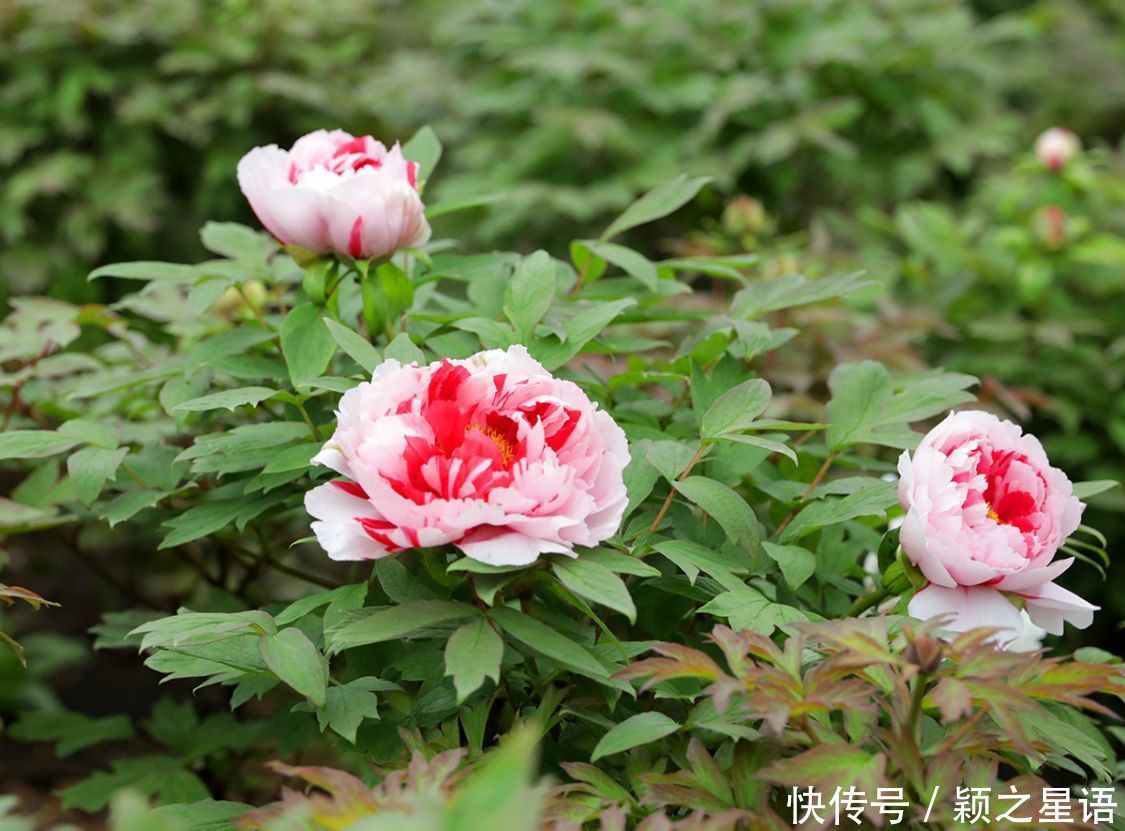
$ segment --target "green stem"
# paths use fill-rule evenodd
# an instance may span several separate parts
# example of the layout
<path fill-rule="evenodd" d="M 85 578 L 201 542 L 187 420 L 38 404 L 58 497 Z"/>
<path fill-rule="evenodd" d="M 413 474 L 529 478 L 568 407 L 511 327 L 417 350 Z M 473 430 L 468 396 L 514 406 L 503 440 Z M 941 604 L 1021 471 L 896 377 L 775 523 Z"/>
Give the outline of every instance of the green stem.
<path fill-rule="evenodd" d="M 857 599 L 855 603 L 846 614 L 847 617 L 857 617 L 865 611 L 885 600 L 891 594 L 885 587 L 880 587 L 870 593 Z"/>

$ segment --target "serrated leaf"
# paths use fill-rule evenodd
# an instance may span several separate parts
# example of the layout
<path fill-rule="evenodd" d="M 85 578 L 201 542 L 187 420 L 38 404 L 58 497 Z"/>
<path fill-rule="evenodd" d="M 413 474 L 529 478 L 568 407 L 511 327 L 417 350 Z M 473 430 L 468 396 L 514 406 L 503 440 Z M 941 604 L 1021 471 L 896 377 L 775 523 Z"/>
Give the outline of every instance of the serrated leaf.
<path fill-rule="evenodd" d="M 133 729 L 127 716 L 121 715 L 102 718 L 91 718 L 79 713 L 64 711 L 25 712 L 9 731 L 12 737 L 24 741 L 56 741 L 55 752 L 59 757 L 65 757 L 85 748 L 108 741 L 133 737 Z"/>

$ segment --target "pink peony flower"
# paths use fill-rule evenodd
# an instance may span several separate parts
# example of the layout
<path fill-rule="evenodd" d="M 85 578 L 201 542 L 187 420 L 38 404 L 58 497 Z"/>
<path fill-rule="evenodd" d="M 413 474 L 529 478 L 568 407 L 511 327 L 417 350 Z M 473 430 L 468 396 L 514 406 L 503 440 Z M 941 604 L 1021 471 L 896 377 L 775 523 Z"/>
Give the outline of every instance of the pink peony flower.
<path fill-rule="evenodd" d="M 1067 129 L 1059 127 L 1052 127 L 1040 134 L 1035 143 L 1035 153 L 1041 164 L 1053 171 L 1058 171 L 1065 167 L 1069 162 L 1081 150 L 1081 143 L 1076 134 Z"/>
<path fill-rule="evenodd" d="M 575 384 L 554 378 L 520 346 L 490 351 L 462 360 L 445 360 L 425 366 L 405 365 L 390 359 L 375 368 L 372 379 L 345 393 L 339 405 L 337 430 L 313 461 L 330 467 L 348 479 L 319 486 L 308 493 L 305 500 L 318 541 L 334 560 L 377 559 L 408 548 L 455 544 L 465 555 L 491 565 L 525 565 L 547 552 L 574 556 L 574 546 L 592 546 L 616 533 L 627 501 L 622 473 L 630 458 L 624 433 L 607 413 L 598 409 Z"/>
<path fill-rule="evenodd" d="M 430 230 L 417 189 L 417 164 L 406 160 L 397 144 L 388 151 L 383 144 L 368 136 L 357 138 L 341 130 L 319 130 L 299 138 L 288 152 L 273 145 L 251 149 L 240 161 L 236 170 L 240 187 L 263 226 L 282 243 L 296 245 L 318 252 L 334 251 L 360 259 L 387 256 L 399 248 L 422 245 L 429 239 Z"/>
<path fill-rule="evenodd" d="M 1012 598 L 1021 599 L 1031 621 L 1052 634 L 1061 634 L 1064 621 L 1085 629 L 1098 608 L 1052 582 L 1072 564 L 1073 558 L 1052 561 L 1060 546 L 1078 527 L 1084 506 L 1074 495 L 1071 483 L 1063 472 L 1051 466 L 1039 441 L 1010 422 L 979 410 L 952 413 L 923 438 L 912 458 L 904 452 L 899 461 L 899 498 L 907 512 L 899 533 L 903 550 L 930 582 L 910 601 L 909 614 L 920 619 L 952 614 L 948 628 L 959 632 L 982 625 L 1004 629 L 1001 639 L 1012 639 L 1024 631 L 1020 613 Z"/>

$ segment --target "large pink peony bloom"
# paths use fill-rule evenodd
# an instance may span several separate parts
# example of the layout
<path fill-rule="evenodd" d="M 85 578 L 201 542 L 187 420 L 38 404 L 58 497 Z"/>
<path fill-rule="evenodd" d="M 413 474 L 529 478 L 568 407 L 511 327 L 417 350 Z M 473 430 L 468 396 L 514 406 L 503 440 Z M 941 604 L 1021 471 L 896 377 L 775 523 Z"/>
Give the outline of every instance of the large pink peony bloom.
<path fill-rule="evenodd" d="M 318 252 L 334 251 L 360 259 L 387 256 L 399 248 L 422 245 L 429 239 L 430 230 L 416 185 L 417 165 L 404 158 L 397 144 L 389 150 L 370 136 L 356 137 L 339 129 L 331 132 L 320 130 L 301 137 L 288 152 L 274 145 L 254 148 L 241 159 L 237 168 L 238 183 L 263 226 L 282 243 L 293 244 Z"/>
<path fill-rule="evenodd" d="M 468 556 L 492 565 L 524 565 L 549 552 L 574 556 L 573 547 L 596 545 L 616 532 L 627 501 L 622 472 L 630 458 L 624 432 L 573 383 L 554 378 L 520 346 L 487 351 L 466 360 L 446 360 L 420 367 L 387 360 L 375 369 L 372 380 L 346 392 L 340 403 L 336 432 L 313 461 L 328 466 L 347 478 L 314 488 L 305 498 L 317 539 L 333 560 L 362 560 L 382 557 L 409 548 L 454 544 Z"/>
<path fill-rule="evenodd" d="M 961 631 L 981 625 L 1003 628 L 1002 639 L 1016 638 L 1023 628 L 1020 612 L 1010 598 L 1021 598 L 1031 620 L 1051 634 L 1060 634 L 1066 621 L 1083 628 L 1089 625 L 1097 608 L 1052 582 L 1073 563 L 1073 558 L 1052 561 L 1060 546 L 1078 527 L 1084 506 L 1074 495 L 1071 483 L 1063 472 L 1051 466 L 1039 441 L 1010 422 L 978 410 L 952 413 L 925 436 L 912 457 L 904 452 L 899 461 L 899 498 L 907 513 L 900 530 L 902 549 L 931 583 L 911 600 L 909 614 L 922 620 L 942 614 L 952 615 L 951 629 Z"/>

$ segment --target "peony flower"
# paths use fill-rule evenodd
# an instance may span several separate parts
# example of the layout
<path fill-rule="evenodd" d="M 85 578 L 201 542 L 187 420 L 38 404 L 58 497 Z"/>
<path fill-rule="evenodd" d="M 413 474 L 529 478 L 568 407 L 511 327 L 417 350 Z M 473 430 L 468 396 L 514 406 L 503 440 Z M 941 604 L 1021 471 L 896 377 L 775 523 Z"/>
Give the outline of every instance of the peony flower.
<path fill-rule="evenodd" d="M 422 245 L 429 239 L 430 230 L 417 189 L 417 164 L 406 160 L 397 144 L 389 150 L 369 135 L 357 138 L 341 130 L 319 130 L 299 138 L 288 152 L 274 145 L 254 148 L 240 160 L 237 170 L 239 185 L 259 220 L 282 244 L 292 244 L 317 252 L 335 251 L 359 259 L 388 256 L 399 248 Z"/>
<path fill-rule="evenodd" d="M 577 385 L 553 377 L 520 345 L 504 350 L 490 350 L 464 360 L 445 360 L 425 366 L 405 365 L 390 359 L 375 368 L 372 379 L 346 392 L 339 405 L 337 430 L 313 461 L 328 466 L 346 478 L 310 490 L 305 501 L 318 541 L 333 560 L 362 560 L 379 558 L 405 549 L 453 544 L 469 557 L 493 565 L 525 565 L 547 552 L 574 556 L 574 546 L 593 546 L 616 533 L 627 501 L 622 471 L 630 460 L 625 434 L 610 416 L 593 404 Z"/>
<path fill-rule="evenodd" d="M 1077 135 L 1068 129 L 1057 127 L 1052 127 L 1040 134 L 1035 143 L 1035 153 L 1041 164 L 1050 170 L 1057 172 L 1066 166 L 1069 162 L 1081 150 L 1081 143 Z"/>
<path fill-rule="evenodd" d="M 1063 472 L 1051 466 L 1039 441 L 1010 422 L 977 410 L 952 413 L 923 438 L 912 458 L 904 452 L 899 461 L 899 498 L 907 513 L 900 531 L 901 547 L 930 583 L 910 600 L 909 614 L 920 619 L 952 614 L 948 628 L 960 632 L 980 625 L 1001 628 L 1003 641 L 1017 637 L 1024 629 L 1014 598 L 1025 608 L 1031 621 L 1052 634 L 1061 634 L 1064 621 L 1085 629 L 1098 608 L 1052 582 L 1073 563 L 1073 558 L 1054 560 L 1057 550 L 1079 525 L 1084 505 L 1074 496 L 1071 483 Z"/>

